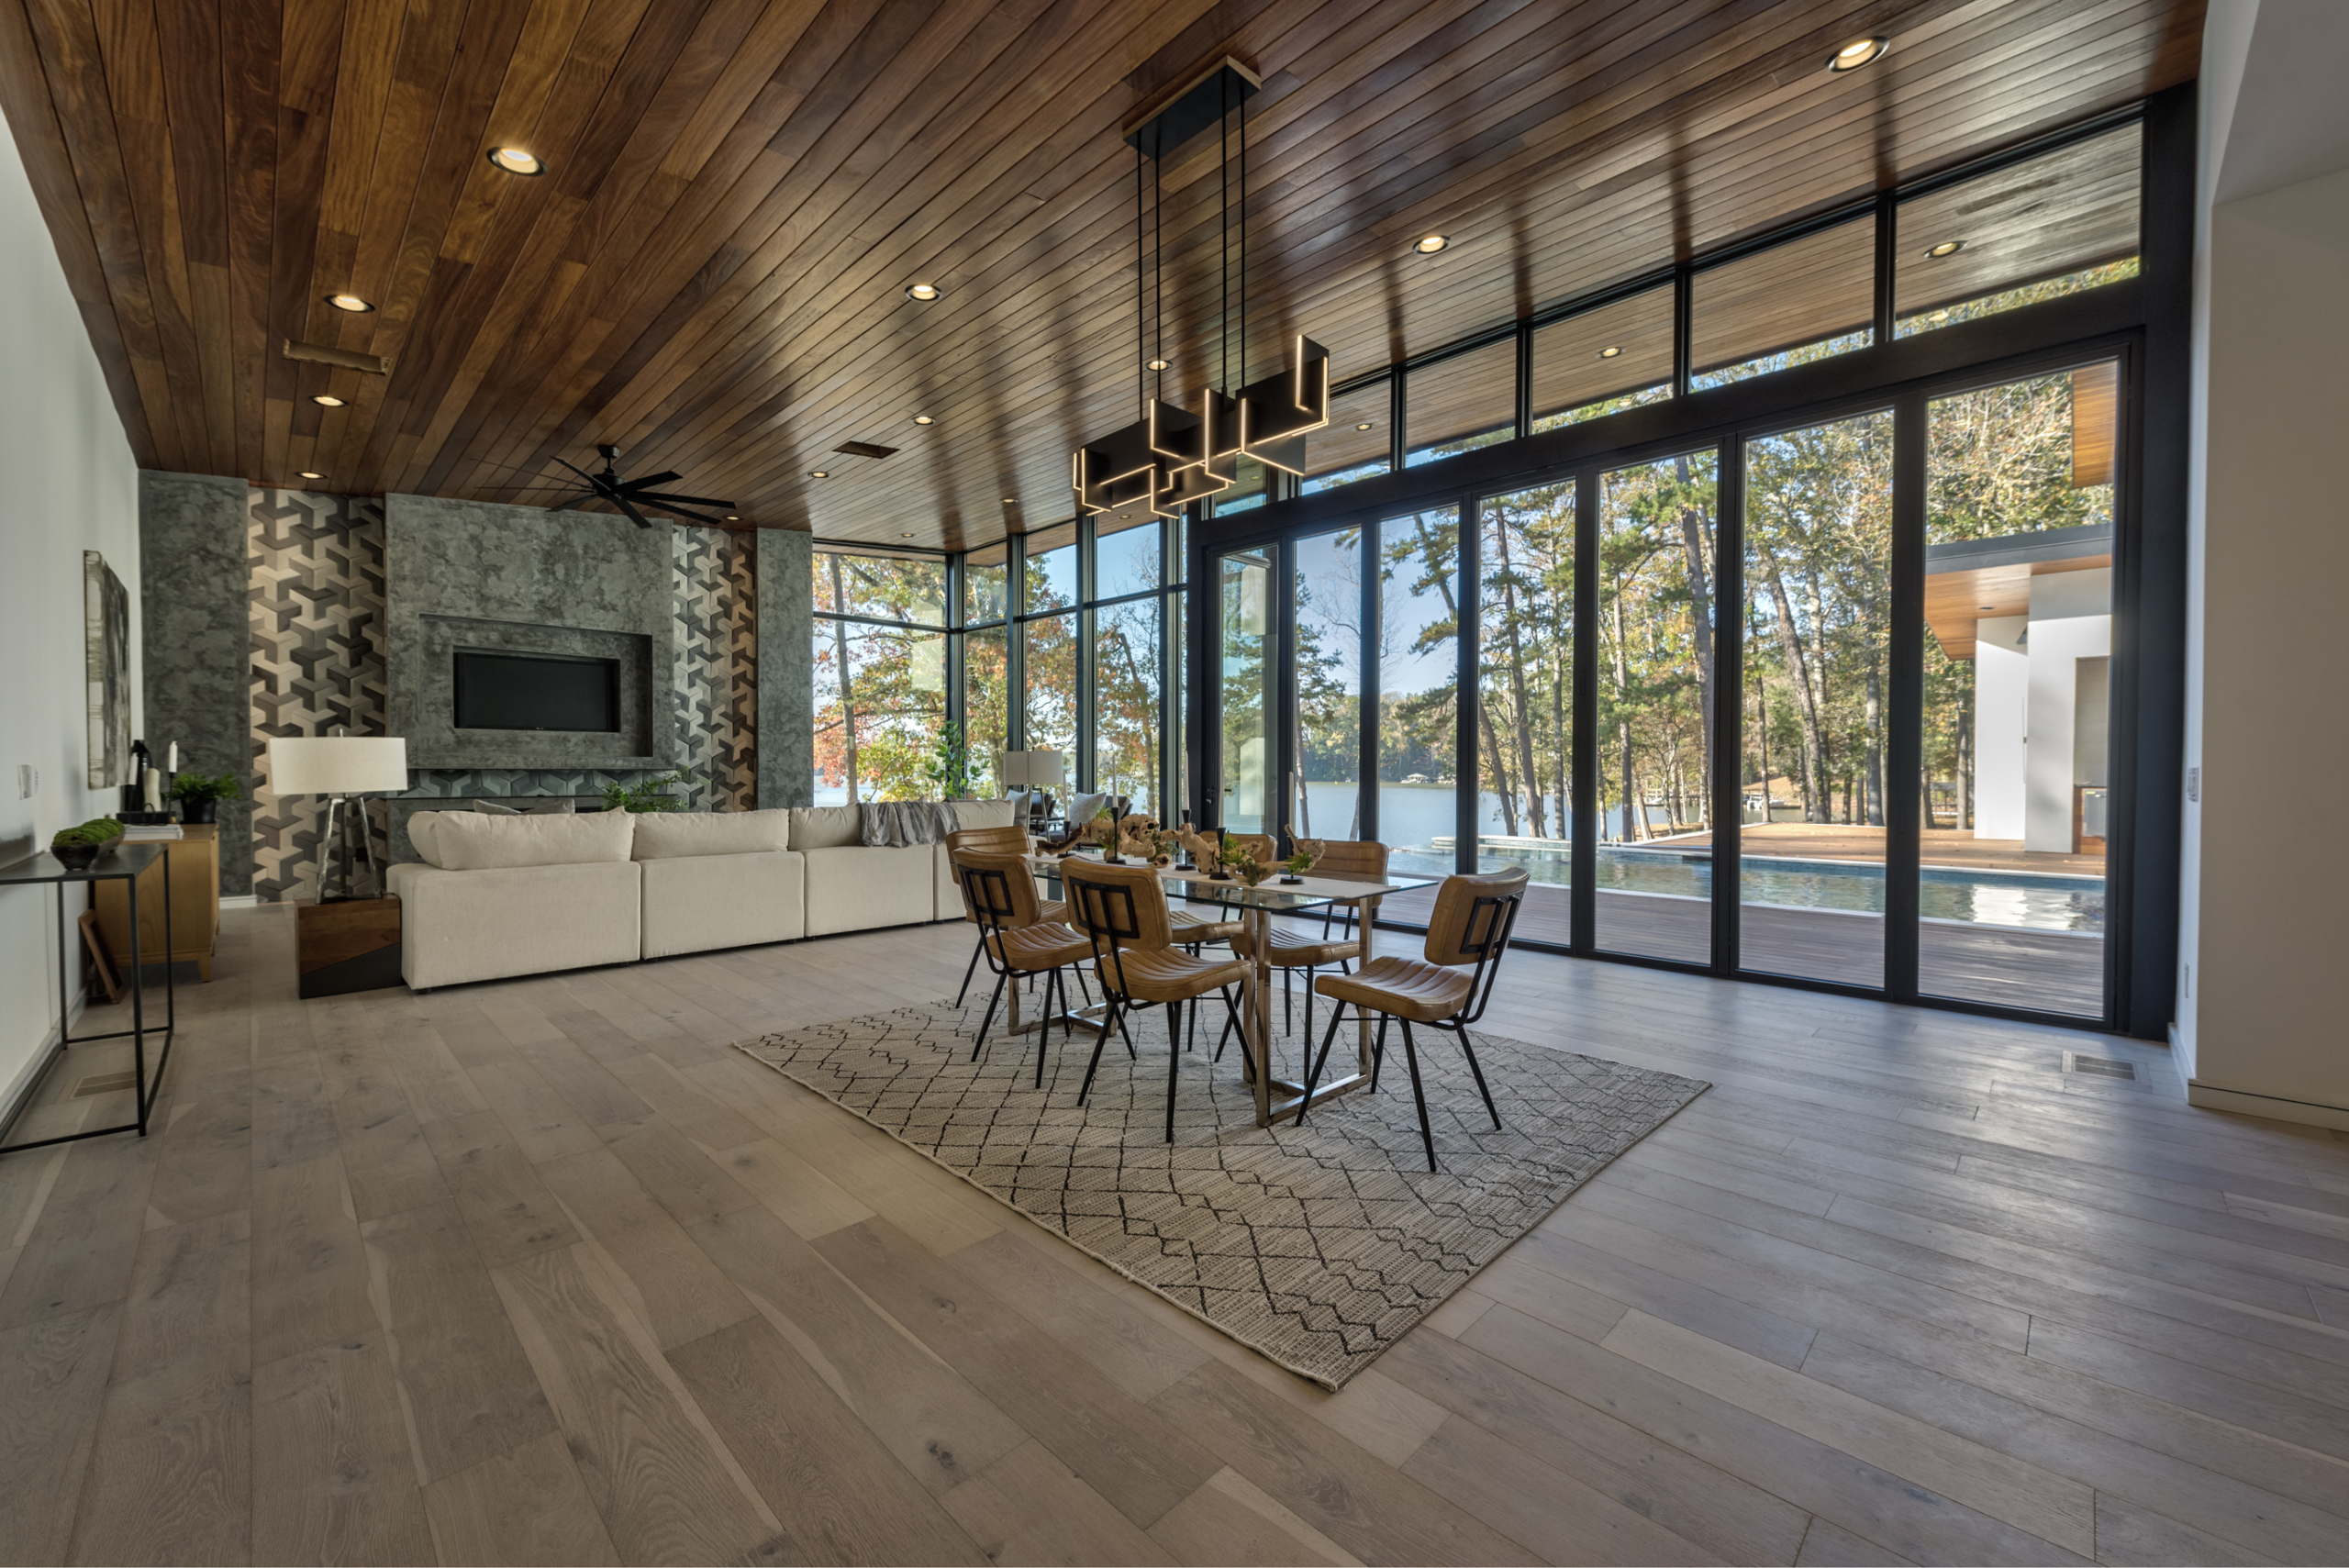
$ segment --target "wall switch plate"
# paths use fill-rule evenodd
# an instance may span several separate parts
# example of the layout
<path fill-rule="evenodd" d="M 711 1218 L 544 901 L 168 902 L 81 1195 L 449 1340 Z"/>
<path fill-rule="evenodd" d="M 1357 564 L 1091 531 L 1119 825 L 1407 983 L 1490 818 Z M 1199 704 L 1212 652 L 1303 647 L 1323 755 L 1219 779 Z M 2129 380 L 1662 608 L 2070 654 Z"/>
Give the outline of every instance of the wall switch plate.
<path fill-rule="evenodd" d="M 2199 794 L 2200 770 L 2199 766 L 2189 767 L 2187 771 L 2187 796 L 2189 802 L 2199 803 Z"/>
<path fill-rule="evenodd" d="M 18 770 L 19 799 L 31 799 L 36 797 L 39 792 L 39 770 L 31 764 L 20 764 Z"/>

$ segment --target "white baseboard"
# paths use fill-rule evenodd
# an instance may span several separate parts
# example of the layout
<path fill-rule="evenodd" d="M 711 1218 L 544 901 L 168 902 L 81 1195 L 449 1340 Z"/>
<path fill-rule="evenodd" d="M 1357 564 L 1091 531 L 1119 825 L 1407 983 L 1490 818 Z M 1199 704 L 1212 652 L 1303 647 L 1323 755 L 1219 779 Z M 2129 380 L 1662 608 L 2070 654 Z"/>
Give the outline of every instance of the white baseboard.
<path fill-rule="evenodd" d="M 2190 1079 L 2188 1084 L 2188 1100 L 2194 1106 L 2349 1131 L 2349 1108 L 2221 1088 Z"/>
<path fill-rule="evenodd" d="M 225 908 L 239 907 L 254 907 L 258 906 L 258 895 L 251 894 L 238 895 L 222 895 L 219 900 L 220 906 Z"/>
<path fill-rule="evenodd" d="M 30 1098 L 59 1051 L 61 1035 L 79 1023 L 86 1008 L 87 995 L 78 991 L 70 1000 L 65 1021 L 49 1027 L 39 1048 L 20 1070 L 16 1080 L 0 1092 L 0 1131 L 11 1127 Z"/>

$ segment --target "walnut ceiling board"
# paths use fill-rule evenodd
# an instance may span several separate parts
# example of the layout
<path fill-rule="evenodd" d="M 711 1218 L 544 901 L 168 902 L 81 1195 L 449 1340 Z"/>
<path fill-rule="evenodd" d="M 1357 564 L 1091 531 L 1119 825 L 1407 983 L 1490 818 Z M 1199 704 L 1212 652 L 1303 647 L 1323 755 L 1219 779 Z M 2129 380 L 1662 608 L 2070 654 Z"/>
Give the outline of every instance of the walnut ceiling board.
<path fill-rule="evenodd" d="M 351 494 L 396 491 L 529 502 L 605 440 L 625 447 L 624 473 L 679 470 L 678 489 L 731 499 L 744 524 L 809 528 L 827 538 L 959 547 L 1067 517 L 1071 447 L 1131 418 L 1139 399 L 1134 154 L 1120 136 L 1219 54 L 1246 61 L 1264 82 L 1247 107 L 1246 373 L 1264 374 L 1300 330 L 1330 347 L 1341 379 L 2191 78 L 2198 67 L 2199 0 L 0 0 L 0 97 L 140 463 Z M 1217 136 L 1175 150 L 1157 172 L 1166 396 L 1186 400 L 1238 356 L 1241 313 L 1224 311 L 1228 246 Z M 1837 43 L 1872 32 L 1895 40 L 1881 61 L 1841 77 L 1819 69 Z M 388 375 L 284 354 L 287 341 L 383 357 Z M 510 143 L 546 160 L 539 177 L 507 174 L 485 153 Z M 900 449 L 886 460 L 838 455 L 852 439 Z M 1435 257 L 1408 250 L 1427 231 L 1453 237 Z M 341 292 L 377 307 L 351 315 L 324 303 Z M 929 305 L 904 296 L 916 281 L 945 291 Z"/>

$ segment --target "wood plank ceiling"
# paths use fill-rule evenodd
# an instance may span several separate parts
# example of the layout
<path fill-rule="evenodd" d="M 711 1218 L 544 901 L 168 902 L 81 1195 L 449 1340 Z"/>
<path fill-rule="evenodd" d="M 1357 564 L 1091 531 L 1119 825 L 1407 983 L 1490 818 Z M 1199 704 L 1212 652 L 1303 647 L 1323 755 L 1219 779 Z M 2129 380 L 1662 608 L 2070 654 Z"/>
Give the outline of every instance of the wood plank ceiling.
<path fill-rule="evenodd" d="M 402 492 L 529 501 L 558 455 L 588 467 L 598 441 L 625 447 L 624 472 L 678 469 L 677 489 L 731 499 L 745 526 L 811 528 L 820 537 L 963 548 L 1066 517 L 1069 448 L 1132 417 L 1137 393 L 1134 156 L 1120 130 L 1219 53 L 1252 63 L 1266 83 L 1248 109 L 1248 371 L 1263 374 L 1298 329 L 1330 345 L 1341 378 L 2195 75 L 2201 0 L 0 0 L 0 96 L 140 463 L 347 494 Z M 1167 392 L 1186 400 L 1215 369 L 1222 243 L 1215 137 L 1170 157 L 1163 173 Z M 387 357 L 389 376 L 284 357 L 287 339 Z M 1848 76 L 1820 71 L 1835 45 L 1874 32 L 1894 39 L 1886 58 Z M 484 154 L 510 143 L 540 155 L 544 176 L 505 174 Z M 846 439 L 900 448 L 885 461 L 834 454 Z M 378 307 L 354 316 L 323 303 L 345 291 Z M 1432 258 L 1408 248 L 1431 230 L 1454 240 Z M 928 306 L 904 296 L 917 281 L 945 291 Z"/>

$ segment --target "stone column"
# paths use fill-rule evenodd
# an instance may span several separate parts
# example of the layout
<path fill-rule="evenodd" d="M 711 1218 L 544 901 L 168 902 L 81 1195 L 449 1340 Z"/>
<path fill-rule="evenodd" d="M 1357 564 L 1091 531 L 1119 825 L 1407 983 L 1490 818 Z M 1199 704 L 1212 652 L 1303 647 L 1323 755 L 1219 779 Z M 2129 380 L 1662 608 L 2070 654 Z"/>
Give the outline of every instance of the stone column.
<path fill-rule="evenodd" d="M 812 535 L 799 531 L 762 528 L 758 533 L 755 559 L 756 584 L 758 805 L 762 809 L 812 805 L 813 743 L 812 592 Z"/>
<path fill-rule="evenodd" d="M 250 760 L 250 592 L 248 557 L 249 486 L 243 479 L 141 471 L 139 489 L 144 735 L 160 768 L 173 741 L 181 747 L 183 771 L 236 773 L 245 784 L 243 798 L 219 803 L 220 891 L 225 897 L 250 895 L 253 884 L 250 806 L 255 780 Z"/>

